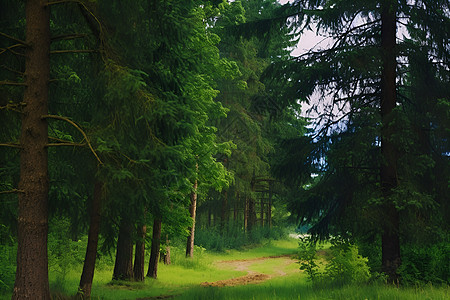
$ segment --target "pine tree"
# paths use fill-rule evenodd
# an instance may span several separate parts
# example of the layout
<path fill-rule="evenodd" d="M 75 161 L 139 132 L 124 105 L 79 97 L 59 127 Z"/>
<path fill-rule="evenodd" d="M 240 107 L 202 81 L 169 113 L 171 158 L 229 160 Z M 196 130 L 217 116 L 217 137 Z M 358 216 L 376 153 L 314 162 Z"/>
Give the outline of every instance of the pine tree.
<path fill-rule="evenodd" d="M 402 189 L 404 183 L 401 177 L 401 147 L 396 139 L 399 130 L 399 117 L 396 112 L 404 106 L 405 100 L 400 92 L 405 76 L 400 67 L 414 63 L 409 57 L 410 45 L 407 38 L 401 38 L 399 28 L 405 24 L 409 28 L 430 33 L 427 46 L 420 50 L 429 55 L 433 55 L 439 65 L 443 66 L 448 59 L 448 48 L 445 44 L 445 33 L 436 25 L 436 19 L 448 25 L 448 16 L 444 10 L 435 10 L 434 7 L 449 7 L 445 1 L 428 1 L 409 3 L 402 1 L 358 1 L 354 2 L 332 1 L 295 1 L 293 7 L 300 9 L 300 21 L 294 27 L 304 30 L 314 22 L 319 33 L 330 36 L 330 46 L 326 49 L 314 49 L 296 59 L 294 63 L 284 64 L 284 76 L 289 77 L 293 83 L 286 91 L 294 99 L 308 100 L 315 89 L 320 91 L 322 99 L 327 99 L 324 95 L 328 95 L 329 103 L 322 105 L 328 109 L 320 114 L 321 124 L 321 139 L 318 144 L 312 139 L 304 145 L 303 149 L 311 148 L 304 153 L 313 160 L 325 160 L 320 167 L 325 173 L 323 180 L 335 178 L 334 184 L 337 188 L 340 181 L 336 174 L 338 170 L 331 163 L 331 150 L 336 148 L 346 136 L 355 135 L 352 131 L 363 133 L 371 126 L 374 130 L 371 142 L 366 142 L 366 153 L 370 153 L 374 145 L 379 152 L 375 166 L 379 171 L 377 178 L 380 186 L 371 193 L 360 194 L 352 188 L 345 190 L 337 197 L 326 198 L 326 189 L 323 193 L 318 190 L 312 189 L 309 194 L 322 198 L 321 204 L 313 206 L 308 209 L 312 214 L 306 217 L 311 221 L 315 220 L 324 225 L 322 233 L 330 232 L 331 227 L 341 223 L 338 216 L 347 208 L 352 208 L 352 199 L 359 198 L 378 203 L 372 209 L 373 218 L 378 219 L 382 248 L 382 270 L 388 275 L 391 282 L 398 281 L 398 269 L 401 263 L 400 250 L 400 220 L 397 190 Z M 359 202 L 353 208 L 365 214 L 366 204 Z M 368 120 L 378 120 L 365 125 L 359 118 L 366 115 Z M 357 172 L 351 181 L 357 183 L 360 177 Z M 325 207 L 328 213 L 316 214 Z M 321 147 L 316 150 L 307 144 Z M 331 138 L 326 135 L 333 131 Z M 352 155 L 344 155 L 352 160 Z M 342 115 L 335 115 L 338 110 Z"/>
<path fill-rule="evenodd" d="M 48 155 L 46 146 L 48 142 L 47 120 L 42 117 L 48 114 L 48 87 L 50 75 L 50 8 L 41 1 L 28 0 L 25 7 L 27 24 L 25 45 L 27 46 L 25 67 L 26 81 L 26 87 L 23 98 L 24 108 L 22 114 L 22 126 L 20 142 L 21 146 L 19 194 L 17 267 L 13 299 L 29 299 L 33 298 L 50 299 L 48 277 L 47 236 L 48 230 L 48 192 L 49 188 L 48 173 Z"/>

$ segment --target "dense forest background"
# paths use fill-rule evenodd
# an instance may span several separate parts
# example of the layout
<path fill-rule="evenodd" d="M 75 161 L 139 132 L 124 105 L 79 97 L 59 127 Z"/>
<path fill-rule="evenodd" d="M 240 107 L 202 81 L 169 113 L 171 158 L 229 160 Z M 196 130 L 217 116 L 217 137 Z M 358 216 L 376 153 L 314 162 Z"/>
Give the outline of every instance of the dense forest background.
<path fill-rule="evenodd" d="M 187 257 L 193 257 L 195 245 L 219 251 L 285 235 L 286 228 L 308 231 L 312 242 L 332 238 L 357 246 L 373 272 L 384 273 L 388 283 L 449 282 L 450 163 L 449 4 L 446 0 L 318 1 L 298 0 L 282 5 L 275 0 L 231 1 L 166 1 L 2 0 L 0 6 L 0 292 L 14 291 L 13 299 L 50 298 L 47 269 L 67 267 L 66 254 L 83 244 L 86 250 L 78 293 L 86 298 L 90 295 L 97 257 L 115 256 L 112 279 L 143 281 L 146 276 L 156 278 L 160 256 L 170 264 L 170 246 L 183 244 Z M 290 54 L 304 33 L 311 29 L 328 41 L 326 46 L 312 48 L 298 57 Z M 148 269 L 144 272 L 145 253 L 150 253 Z M 306 103 L 311 117 L 301 110 Z"/>

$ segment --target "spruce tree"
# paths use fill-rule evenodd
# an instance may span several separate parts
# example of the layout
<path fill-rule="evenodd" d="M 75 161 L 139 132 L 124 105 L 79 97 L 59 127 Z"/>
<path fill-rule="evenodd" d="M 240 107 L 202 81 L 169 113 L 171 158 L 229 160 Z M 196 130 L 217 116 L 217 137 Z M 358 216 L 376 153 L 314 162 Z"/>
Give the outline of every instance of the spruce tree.
<path fill-rule="evenodd" d="M 409 55 L 418 48 L 411 47 L 411 41 L 417 41 L 417 36 L 405 37 L 406 27 L 427 37 L 426 46 L 419 50 L 427 56 L 432 57 L 438 65 L 444 66 L 448 60 L 448 46 L 445 41 L 445 33 L 437 24 L 437 20 L 448 25 L 448 3 L 444 1 L 431 1 L 411 2 L 387 1 L 295 1 L 290 9 L 298 9 L 298 20 L 293 27 L 302 31 L 314 24 L 318 33 L 329 37 L 330 46 L 323 49 L 312 49 L 289 64 L 284 64 L 281 73 L 291 79 L 292 85 L 287 87 L 286 94 L 295 99 L 310 101 L 314 90 L 319 92 L 319 106 L 327 108 L 319 114 L 320 124 L 319 135 L 310 140 L 304 139 L 305 157 L 309 157 L 311 163 L 320 161 L 318 172 L 324 171 L 323 179 L 334 178 L 339 169 L 331 164 L 331 151 L 347 136 L 357 136 L 367 131 L 370 125 L 373 129 L 372 142 L 366 142 L 366 153 L 371 153 L 372 149 L 377 149 L 376 164 L 361 165 L 356 168 L 378 168 L 378 174 L 372 175 L 379 183 L 371 193 L 356 192 L 352 184 L 337 197 L 326 198 L 324 191 L 312 189 L 308 194 L 323 198 L 319 205 L 310 206 L 306 215 L 308 220 L 317 222 L 315 234 L 330 232 L 337 225 L 347 224 L 347 231 L 355 222 L 339 221 L 338 216 L 348 209 L 353 208 L 365 214 L 365 209 L 371 206 L 372 214 L 366 221 L 377 219 L 382 248 L 382 271 L 388 275 L 391 282 L 398 281 L 398 270 L 401 263 L 400 250 L 400 221 L 399 191 L 406 185 L 401 174 L 402 147 L 397 138 L 400 131 L 398 110 L 405 107 L 405 98 L 401 92 L 405 77 L 402 67 L 414 64 Z M 361 177 L 356 173 L 357 177 L 347 177 L 357 184 Z M 355 198 L 366 199 L 353 206 Z M 374 122 L 360 122 L 363 116 Z M 327 213 L 317 214 L 325 208 Z M 347 154 L 348 159 L 354 159 Z"/>

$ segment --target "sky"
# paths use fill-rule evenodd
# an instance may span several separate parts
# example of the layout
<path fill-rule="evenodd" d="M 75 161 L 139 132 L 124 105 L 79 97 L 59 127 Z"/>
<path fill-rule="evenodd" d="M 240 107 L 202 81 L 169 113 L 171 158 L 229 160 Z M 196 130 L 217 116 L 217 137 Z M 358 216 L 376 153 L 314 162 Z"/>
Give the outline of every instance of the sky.
<path fill-rule="evenodd" d="M 307 30 L 301 35 L 297 45 L 293 50 L 292 53 L 293 56 L 299 56 L 314 48 L 317 49 L 322 48 L 326 48 L 330 40 L 325 38 L 317 35 L 315 31 L 315 27 L 312 27 L 312 30 Z M 305 117 L 312 118 L 317 117 L 317 113 L 309 111 L 312 105 L 305 103 L 301 103 L 302 107 L 301 111 L 300 116 Z M 320 97 L 318 93 L 316 93 L 311 96 L 310 103 L 320 102 Z M 285 4 L 289 2 L 292 4 L 293 0 L 277 0 L 281 4 Z"/>

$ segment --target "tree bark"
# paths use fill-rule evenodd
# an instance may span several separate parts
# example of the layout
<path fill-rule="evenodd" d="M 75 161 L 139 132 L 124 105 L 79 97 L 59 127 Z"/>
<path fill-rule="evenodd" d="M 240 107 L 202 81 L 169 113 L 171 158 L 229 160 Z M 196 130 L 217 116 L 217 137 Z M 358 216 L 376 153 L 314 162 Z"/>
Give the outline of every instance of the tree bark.
<path fill-rule="evenodd" d="M 162 222 L 160 218 L 155 218 L 153 223 L 153 227 L 152 242 L 150 258 L 148 271 L 147 273 L 147 277 L 151 277 L 155 279 L 157 278 L 157 271 L 160 252 L 161 230 L 161 228 Z"/>
<path fill-rule="evenodd" d="M 212 217 L 211 218 L 212 213 L 212 210 L 210 205 L 208 208 L 208 227 L 211 227 L 212 221 L 211 223 Z"/>
<path fill-rule="evenodd" d="M 255 178 L 255 172 L 253 172 L 253 177 L 252 177 L 250 185 L 251 185 L 251 189 L 252 193 L 250 197 L 248 197 L 248 230 L 251 231 L 256 224 L 256 218 L 255 201 L 253 198 L 253 197 L 255 190 L 256 183 Z"/>
<path fill-rule="evenodd" d="M 225 230 L 224 229 L 228 220 L 228 192 L 224 190 L 223 194 L 221 212 L 221 225 L 220 223 L 221 230 Z"/>
<path fill-rule="evenodd" d="M 190 234 L 187 239 L 186 256 L 187 257 L 193 257 L 194 248 L 195 226 L 196 220 L 195 222 L 196 217 L 197 197 L 197 191 L 198 183 L 196 179 L 193 186 L 193 190 L 191 193 L 190 199 L 191 201 L 189 211 L 190 211 L 190 215 L 192 219 L 192 225 L 190 229 Z"/>
<path fill-rule="evenodd" d="M 269 228 L 273 227 L 272 226 L 272 213 L 271 215 L 272 209 L 272 205 L 273 187 L 273 183 L 271 180 L 269 183 L 269 196 L 267 210 L 267 220 Z"/>
<path fill-rule="evenodd" d="M 249 203 L 248 196 L 245 196 L 244 213 L 244 232 L 247 232 L 248 228 L 248 223 L 249 207 Z"/>
<path fill-rule="evenodd" d="M 132 262 L 133 258 L 133 238 L 132 240 L 134 225 L 124 218 L 120 222 L 119 234 L 117 244 L 115 265 L 113 275 L 113 280 L 133 280 L 133 266 Z"/>
<path fill-rule="evenodd" d="M 165 252 L 163 256 L 160 255 L 160 261 L 161 261 L 166 265 L 170 265 L 171 263 L 170 245 L 170 241 L 168 237 L 168 235 L 166 235 L 166 243 Z"/>
<path fill-rule="evenodd" d="M 380 169 L 381 190 L 384 199 L 384 203 L 382 208 L 384 221 L 382 231 L 382 271 L 388 275 L 390 282 L 397 282 L 399 278 L 397 271 L 401 263 L 399 233 L 399 214 L 394 204 L 390 198 L 394 188 L 398 185 L 397 170 L 397 150 L 392 138 L 396 130 L 392 124 L 392 113 L 396 105 L 396 69 L 397 65 L 396 58 L 396 4 L 391 0 L 387 0 L 383 2 L 381 18 L 382 25 L 381 30 L 382 41 L 381 42 L 381 49 L 383 57 L 383 66 L 381 80 L 381 116 L 382 120 L 381 139 L 381 145 L 382 161 Z"/>
<path fill-rule="evenodd" d="M 236 192 L 236 196 L 234 200 L 234 204 L 233 219 L 234 223 L 237 224 L 238 217 L 239 203 L 239 192 Z"/>
<path fill-rule="evenodd" d="M 170 244 L 170 240 L 166 239 L 166 251 L 164 259 L 164 264 L 166 265 L 170 265 L 171 263 L 171 259 Z"/>
<path fill-rule="evenodd" d="M 25 79 L 26 87 L 23 98 L 24 105 L 23 109 L 20 142 L 21 146 L 20 159 L 20 175 L 19 190 L 23 191 L 18 195 L 18 243 L 16 276 L 12 299 L 50 299 L 48 276 L 47 238 L 48 232 L 48 193 L 49 189 L 48 168 L 48 155 L 46 145 L 48 141 L 48 128 L 47 121 L 41 117 L 48 114 L 48 88 L 50 69 L 49 51 L 50 47 L 50 12 L 45 0 L 27 0 L 26 5 L 26 38 L 27 48 L 26 52 Z"/>
<path fill-rule="evenodd" d="M 98 239 L 100 227 L 101 218 L 101 214 L 102 190 L 103 184 L 97 180 L 94 185 L 94 191 L 91 210 L 90 217 L 90 223 L 88 235 L 88 240 L 85 258 L 83 268 L 78 291 L 78 295 L 82 296 L 85 299 L 90 299 L 92 285 L 94 274 L 96 260 L 98 244 Z"/>
<path fill-rule="evenodd" d="M 145 277 L 144 269 L 145 261 L 145 249 L 146 229 L 146 225 L 144 224 L 145 225 L 138 226 L 137 231 L 138 238 L 136 242 L 135 251 L 134 269 L 133 270 L 134 276 L 134 280 L 137 281 L 144 281 Z"/>
<path fill-rule="evenodd" d="M 263 194 L 260 200 L 260 208 L 261 226 L 264 227 L 264 199 Z"/>
<path fill-rule="evenodd" d="M 248 199 L 248 223 L 247 227 L 250 232 L 254 227 L 256 224 L 256 217 L 255 202 L 250 196 Z"/>

